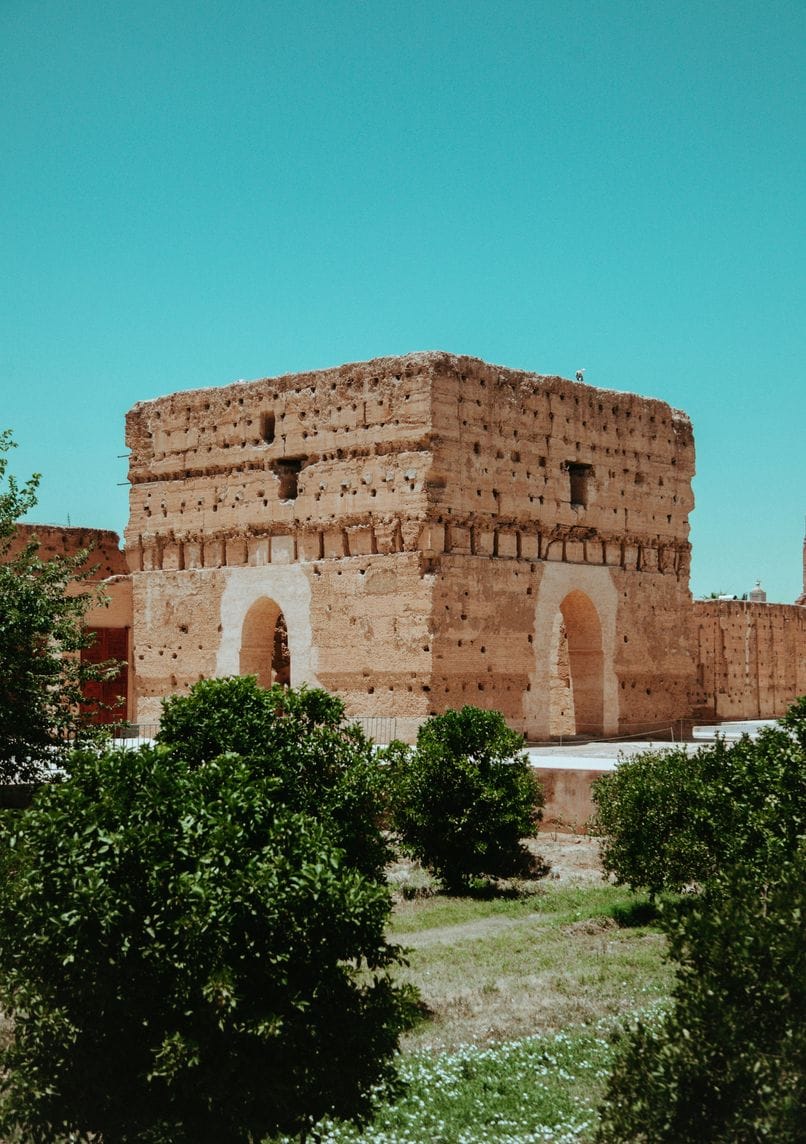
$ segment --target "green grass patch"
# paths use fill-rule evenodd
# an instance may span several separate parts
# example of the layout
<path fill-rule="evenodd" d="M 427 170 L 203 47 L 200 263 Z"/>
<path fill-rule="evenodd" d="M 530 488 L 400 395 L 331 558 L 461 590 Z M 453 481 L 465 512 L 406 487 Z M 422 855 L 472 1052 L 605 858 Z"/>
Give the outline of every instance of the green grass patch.
<path fill-rule="evenodd" d="M 372 1124 L 362 1131 L 351 1126 L 319 1125 L 321 1142 L 376 1144 L 479 1144 L 490 1141 L 506 1144 L 591 1142 L 614 1048 L 609 1035 L 627 1015 L 659 1009 L 668 997 L 672 974 L 664 959 L 665 943 L 647 899 L 608 883 L 524 884 L 519 894 L 489 899 L 429 896 L 397 903 L 389 936 L 409 946 L 409 967 L 399 973 L 418 987 L 424 1002 L 426 1018 L 404 1038 L 400 1069 L 407 1091 L 396 1101 L 381 1101 Z"/>
<path fill-rule="evenodd" d="M 351 1126 L 319 1125 L 321 1142 L 331 1144 L 352 1141 L 366 1144 L 481 1144 L 487 1142 L 564 1144 L 592 1139 L 598 1106 L 609 1070 L 613 1049 L 606 1024 L 593 1027 L 583 1027 L 484 1047 L 468 1046 L 437 1056 L 426 1053 L 414 1053 L 403 1060 L 401 1070 L 408 1091 L 397 1101 L 380 1104 L 372 1124 L 362 1131 Z"/>
<path fill-rule="evenodd" d="M 548 886 L 518 898 L 499 898 L 487 902 L 462 898 L 427 898 L 397 906 L 391 936 L 408 950 L 409 966 L 398 975 L 417 986 L 427 1017 L 403 1041 L 405 1050 L 456 1051 L 460 1045 L 510 1041 L 622 1015 L 667 996 L 672 974 L 664 960 L 665 938 L 650 922 L 652 915 L 644 900 L 622 887 L 599 883 Z"/>
<path fill-rule="evenodd" d="M 523 918 L 535 913 L 541 914 L 546 921 L 557 924 L 601 916 L 625 919 L 638 904 L 648 901 L 623 887 L 606 883 L 557 886 L 540 881 L 516 893 L 491 898 L 453 897 L 441 895 L 400 901 L 395 905 L 388 933 L 396 941 L 400 934 L 421 932 L 439 927 L 456 926 L 486 918 Z"/>

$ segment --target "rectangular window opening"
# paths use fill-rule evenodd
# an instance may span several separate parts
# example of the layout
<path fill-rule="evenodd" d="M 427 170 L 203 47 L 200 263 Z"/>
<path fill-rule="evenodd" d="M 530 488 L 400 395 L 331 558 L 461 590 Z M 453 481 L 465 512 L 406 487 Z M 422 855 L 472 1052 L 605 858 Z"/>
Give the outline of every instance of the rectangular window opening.
<path fill-rule="evenodd" d="M 299 458 L 295 459 L 288 458 L 276 461 L 273 468 L 279 482 L 278 495 L 280 500 L 295 500 L 298 495 L 298 477 L 303 465 L 303 459 Z"/>
<path fill-rule="evenodd" d="M 570 502 L 573 507 L 585 507 L 588 503 L 588 485 L 592 470 L 591 465 L 568 461 L 567 466 L 570 482 Z"/>
<path fill-rule="evenodd" d="M 273 412 L 266 412 L 261 415 L 260 422 L 260 430 L 263 441 L 267 444 L 272 444 L 275 437 L 275 416 Z"/>

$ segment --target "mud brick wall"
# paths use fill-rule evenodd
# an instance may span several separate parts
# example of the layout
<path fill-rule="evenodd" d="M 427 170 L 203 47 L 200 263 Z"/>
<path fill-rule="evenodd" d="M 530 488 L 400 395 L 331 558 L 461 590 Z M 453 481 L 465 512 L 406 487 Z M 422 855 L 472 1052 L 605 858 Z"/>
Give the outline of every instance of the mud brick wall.
<path fill-rule="evenodd" d="M 440 590 L 435 596 L 435 697 L 454 705 L 459 698 L 502 709 L 511 723 L 535 739 L 574 733 L 609 734 L 648 731 L 687 717 L 694 668 L 691 653 L 688 518 L 694 462 L 693 435 L 688 417 L 662 402 L 502 368 L 444 354 L 435 365 L 433 463 L 430 480 L 433 560 Z M 581 695 L 586 688 L 598 691 L 598 699 Z"/>
<path fill-rule="evenodd" d="M 558 733 L 615 733 L 686 716 L 694 669 L 689 646 L 688 529 L 694 454 L 688 418 L 660 402 L 497 367 L 444 353 L 429 353 L 177 394 L 135 406 L 127 418 L 132 508 L 125 539 L 134 592 L 135 658 L 140 719 L 154 719 L 163 695 L 188 688 L 198 677 L 242 670 L 259 612 L 268 625 L 280 611 L 288 630 L 291 682 L 323 685 L 341 694 L 351 715 L 395 715 L 409 734 L 427 714 L 466 702 L 502 709 L 513 724 L 535 739 Z"/>
<path fill-rule="evenodd" d="M 130 717 L 134 710 L 135 687 L 130 633 L 133 621 L 132 592 L 125 554 L 121 548 L 118 534 L 110 530 L 21 523 L 17 525 L 8 555 L 16 554 L 34 538 L 39 542 L 39 557 L 45 561 L 57 555 L 72 556 L 83 550 L 90 551 L 83 567 L 92 570 L 90 580 L 78 580 L 68 584 L 67 594 L 92 593 L 100 584 L 102 600 L 93 602 L 84 615 L 84 627 L 90 629 L 119 629 L 122 646 L 126 648 L 126 668 L 121 694 L 126 694 L 126 703 L 113 718 L 122 721 Z"/>
<path fill-rule="evenodd" d="M 127 551 L 135 585 L 136 655 L 140 718 L 157 718 L 162 695 L 187 689 L 199 677 L 241 670 L 239 639 L 251 610 L 267 597 L 276 602 L 287 622 L 292 682 L 324 686 L 343 696 L 350 714 L 383 714 L 419 722 L 427 712 L 428 652 L 430 589 L 421 574 L 419 544 L 428 516 L 427 476 L 431 464 L 429 358 L 418 355 L 174 395 L 136 406 L 127 417 L 127 442 L 130 448 L 131 512 L 127 534 Z"/>
<path fill-rule="evenodd" d="M 697 679 L 693 703 L 700 718 L 768 718 L 782 715 L 794 699 L 806 694 L 806 607 L 794 605 L 755 603 L 740 601 L 694 601 L 693 612 L 697 657 Z"/>
<path fill-rule="evenodd" d="M 65 527 L 53 525 L 20 523 L 16 528 L 9 550 L 10 555 L 16 554 L 34 538 L 39 542 L 39 557 L 45 561 L 56 555 L 73 556 L 81 550 L 90 550 L 85 566 L 93 569 L 92 581 L 104 580 L 109 577 L 126 574 L 128 570 L 125 556 L 120 546 L 120 537 L 114 531 L 79 527 Z"/>

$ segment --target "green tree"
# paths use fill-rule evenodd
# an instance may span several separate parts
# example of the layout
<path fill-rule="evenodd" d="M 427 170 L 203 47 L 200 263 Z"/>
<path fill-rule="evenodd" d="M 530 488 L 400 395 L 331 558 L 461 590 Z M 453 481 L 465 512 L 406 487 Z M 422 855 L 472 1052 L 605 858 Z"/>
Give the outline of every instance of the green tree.
<path fill-rule="evenodd" d="M 344 724 L 344 702 L 320 689 L 281 687 L 261 688 L 253 676 L 199 681 L 186 696 L 173 696 L 164 702 L 158 739 L 191 766 L 199 766 L 225 753 L 237 755 L 258 775 L 270 775 L 275 783 L 275 801 L 288 809 L 312 815 L 326 826 L 334 843 L 344 850 L 347 860 L 368 875 L 380 877 L 390 855 L 380 827 L 383 780 L 373 746 L 357 725 Z"/>
<path fill-rule="evenodd" d="M 8 471 L 8 451 L 15 445 L 8 430 L 0 433 L 0 782 L 31 781 L 61 763 L 75 745 L 95 734 L 81 716 L 82 683 L 90 679 L 107 678 L 115 665 L 91 665 L 81 661 L 80 652 L 92 639 L 82 628 L 83 616 L 97 596 L 85 590 L 68 596 L 69 584 L 88 580 L 92 570 L 87 567 L 88 551 L 42 560 L 35 539 L 12 555 L 11 551 L 18 520 L 36 504 L 38 474 L 21 484 Z"/>
<path fill-rule="evenodd" d="M 468 706 L 430 718 L 419 730 L 416 748 L 412 752 L 399 743 L 390 751 L 392 820 L 404 850 L 433 871 L 450 891 L 465 892 L 473 878 L 480 876 L 505 877 L 529 871 L 533 862 L 521 839 L 535 835 L 541 814 L 542 791 L 523 750 L 523 737 L 509 729 L 500 713 Z"/>
<path fill-rule="evenodd" d="M 740 862 L 757 864 L 763 871 L 791 856 L 806 828 L 806 700 L 800 699 L 776 726 L 763 729 L 755 739 L 744 737 L 733 744 L 721 740 L 689 755 L 683 748 L 644 753 L 620 763 L 617 769 L 594 783 L 593 796 L 597 809 L 590 829 L 602 838 L 602 859 L 605 870 L 636 889 L 677 892 L 689 885 L 703 885 L 708 879 Z"/>
<path fill-rule="evenodd" d="M 753 1144 L 763 1141 L 790 1144 L 802 1141 L 806 1112 L 806 933 L 806 841 L 802 840 L 794 852 L 762 873 L 758 862 L 739 863 L 711 881 L 701 895 L 664 903 L 662 914 L 670 943 L 670 954 L 678 963 L 671 1012 L 654 1021 L 642 1021 L 625 1037 L 615 1063 L 600 1116 L 598 1139 L 603 1144 Z"/>
<path fill-rule="evenodd" d="M 78 755 L 68 781 L 40 791 L 33 805 L 0 836 L 0 1008 L 13 1019 L 13 1040 L 0 1056 L 1 1129 L 34 1144 L 49 1144 L 60 1138 L 158 1144 L 247 1144 L 279 1131 L 303 1136 L 320 1117 L 361 1118 L 370 1109 L 372 1088 L 394 1083 L 393 1059 L 400 1031 L 409 1023 L 411 996 L 389 976 L 400 955 L 383 937 L 391 901 L 387 889 L 350 866 L 320 821 L 277 805 L 277 778 L 230 754 L 189 766 L 176 752 L 161 747 Z"/>
<path fill-rule="evenodd" d="M 806 933 L 806 700 L 799 699 L 778 724 L 757 736 L 699 751 L 687 764 L 682 752 L 642 758 L 634 770 L 627 764 L 597 790 L 601 828 L 606 826 L 605 862 L 620 880 L 657 889 L 677 889 L 687 879 L 699 882 L 699 893 L 661 902 L 661 918 L 677 968 L 671 1010 L 657 1021 L 641 1021 L 623 1038 L 601 1112 L 598 1141 L 643 1144 L 746 1144 L 768 1140 L 789 1144 L 802 1140 L 806 1106 Z M 686 843 L 693 853 L 686 866 Z"/>

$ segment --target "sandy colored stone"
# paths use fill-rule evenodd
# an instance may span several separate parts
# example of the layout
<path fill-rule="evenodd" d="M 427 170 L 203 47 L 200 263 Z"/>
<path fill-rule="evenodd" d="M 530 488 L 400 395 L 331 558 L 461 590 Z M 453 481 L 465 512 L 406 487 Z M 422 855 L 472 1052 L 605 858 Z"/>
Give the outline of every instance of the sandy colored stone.
<path fill-rule="evenodd" d="M 806 694 L 806 607 L 742 601 L 694 601 L 693 608 L 696 645 L 697 677 L 693 701 L 695 712 L 703 723 L 714 719 L 767 718 L 783 714 L 794 699 Z"/>
<path fill-rule="evenodd" d="M 93 539 L 111 589 L 115 621 L 131 629 L 130 716 L 141 723 L 157 722 L 164 696 L 186 692 L 198 679 L 239 672 L 327 688 L 344 698 L 349 716 L 392 717 L 396 735 L 409 740 L 429 714 L 468 704 L 497 709 L 526 737 L 648 735 L 687 723 L 693 715 L 737 718 L 782 714 L 791 699 L 806 692 L 806 607 L 722 602 L 691 604 L 688 514 L 693 506 L 694 442 L 689 418 L 661 401 L 501 367 L 446 353 L 422 353 L 175 394 L 135 405 L 125 421 L 131 489 L 125 565 L 114 534 L 39 526 L 45 551 L 74 551 Z"/>
<path fill-rule="evenodd" d="M 126 694 L 126 709 L 115 713 L 115 719 L 125 719 L 135 708 L 135 691 L 131 634 L 133 612 L 131 579 L 118 534 L 109 530 L 22 523 L 17 525 L 8 553 L 14 556 L 34 538 L 39 542 L 39 558 L 46 560 L 58 555 L 73 556 L 84 550 L 89 551 L 84 567 L 92 572 L 89 579 L 75 582 L 68 586 L 68 595 L 83 592 L 100 593 L 100 597 L 85 613 L 84 622 L 86 627 L 99 633 L 103 629 L 115 629 L 121 633 L 121 646 L 126 648 L 126 667 L 121 676 L 121 692 Z"/>
<path fill-rule="evenodd" d="M 289 647 L 303 647 L 302 632 L 310 632 L 310 651 L 291 653 L 291 682 L 323 685 L 343 696 L 352 715 L 389 715 L 416 724 L 431 713 L 466 703 L 501 709 L 511 724 L 533 738 L 546 738 L 554 725 L 595 734 L 629 733 L 687 717 L 695 670 L 689 640 L 688 543 L 694 451 L 689 420 L 663 403 L 441 353 L 427 353 L 172 395 L 137 405 L 127 417 L 132 510 L 126 534 L 132 567 L 139 718 L 155 718 L 161 695 L 188 688 L 198 676 L 237 668 L 236 657 L 220 649 L 239 642 L 247 612 L 231 608 L 222 624 L 223 581 L 235 599 L 265 598 L 279 604 L 288 626 Z M 196 601 L 189 640 L 179 641 L 170 608 L 191 591 Z M 279 598 L 290 569 L 308 584 L 289 615 Z M 552 713 L 552 680 L 563 674 L 569 681 L 559 708 Z M 553 623 L 564 607 L 567 617 L 559 639 Z"/>

